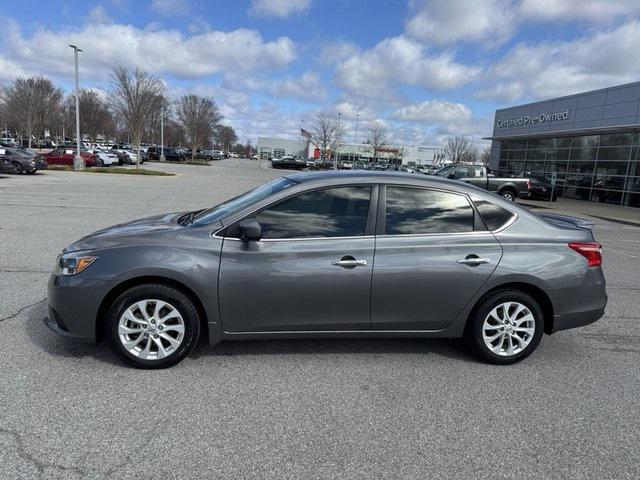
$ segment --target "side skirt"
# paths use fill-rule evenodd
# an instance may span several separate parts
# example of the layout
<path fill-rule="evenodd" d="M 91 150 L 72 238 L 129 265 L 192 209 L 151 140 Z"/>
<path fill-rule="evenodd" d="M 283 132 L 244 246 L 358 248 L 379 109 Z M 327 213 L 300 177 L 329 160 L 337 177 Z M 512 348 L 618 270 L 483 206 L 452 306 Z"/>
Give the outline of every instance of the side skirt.
<path fill-rule="evenodd" d="M 223 336 L 223 340 L 248 340 L 271 339 L 302 339 L 325 338 L 429 338 L 452 338 L 460 335 L 453 335 L 449 332 L 445 330 L 348 330 L 344 331 L 280 331 L 272 332 L 268 331 L 264 332 L 224 332 Z"/>

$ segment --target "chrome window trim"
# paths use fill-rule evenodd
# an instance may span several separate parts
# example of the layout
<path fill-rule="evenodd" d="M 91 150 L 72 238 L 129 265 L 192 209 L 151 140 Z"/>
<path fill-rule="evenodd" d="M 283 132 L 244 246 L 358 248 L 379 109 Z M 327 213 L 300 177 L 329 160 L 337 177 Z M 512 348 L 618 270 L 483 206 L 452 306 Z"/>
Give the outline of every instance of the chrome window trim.
<path fill-rule="evenodd" d="M 501 232 L 513 224 L 519 218 L 518 214 L 509 210 L 513 215 L 507 222 L 497 229 L 489 231 L 493 234 L 499 233 Z"/>
<path fill-rule="evenodd" d="M 366 239 L 371 239 L 375 238 L 375 235 L 363 235 L 361 236 L 353 236 L 331 237 L 298 237 L 275 239 L 262 239 L 255 241 L 256 243 L 261 242 L 268 242 L 307 241 L 334 240 L 343 240 Z M 229 237 L 223 237 L 216 235 L 212 234 L 211 236 L 217 238 L 222 238 L 226 241 L 237 241 L 244 242 L 245 240 L 237 238 Z"/>

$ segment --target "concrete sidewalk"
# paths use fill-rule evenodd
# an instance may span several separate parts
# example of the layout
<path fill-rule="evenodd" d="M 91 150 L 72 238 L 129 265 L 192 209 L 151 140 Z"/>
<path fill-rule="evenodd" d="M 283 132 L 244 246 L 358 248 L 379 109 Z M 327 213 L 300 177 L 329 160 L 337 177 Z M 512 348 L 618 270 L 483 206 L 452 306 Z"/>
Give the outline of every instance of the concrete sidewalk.
<path fill-rule="evenodd" d="M 640 226 L 640 209 L 631 207 L 624 207 L 615 205 L 590 202 L 563 198 L 559 198 L 556 202 L 525 200 L 519 200 L 518 203 L 533 209 L 542 209 L 556 212 L 562 214 L 585 218 L 585 219 L 596 218 L 629 225 Z"/>

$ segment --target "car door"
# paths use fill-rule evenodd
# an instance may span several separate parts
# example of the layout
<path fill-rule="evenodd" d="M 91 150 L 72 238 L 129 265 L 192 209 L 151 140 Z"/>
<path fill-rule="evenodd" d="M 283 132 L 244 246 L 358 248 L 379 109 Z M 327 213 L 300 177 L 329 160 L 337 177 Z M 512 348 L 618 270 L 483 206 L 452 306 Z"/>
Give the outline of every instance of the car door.
<path fill-rule="evenodd" d="M 466 195 L 445 190 L 401 185 L 388 185 L 380 191 L 378 220 L 372 289 L 372 328 L 380 330 L 440 330 L 449 324 L 488 279 L 500 261 L 502 254 L 501 246 L 490 232 L 484 231 L 484 226 Z"/>
<path fill-rule="evenodd" d="M 373 229 L 377 188 L 371 185 L 346 185 L 300 192 L 252 214 L 262 227 L 262 238 L 258 242 L 240 239 L 234 226 L 228 227 L 222 247 L 219 281 L 220 311 L 224 330 L 230 332 L 361 330 L 370 328 L 370 293 L 374 246 Z"/>

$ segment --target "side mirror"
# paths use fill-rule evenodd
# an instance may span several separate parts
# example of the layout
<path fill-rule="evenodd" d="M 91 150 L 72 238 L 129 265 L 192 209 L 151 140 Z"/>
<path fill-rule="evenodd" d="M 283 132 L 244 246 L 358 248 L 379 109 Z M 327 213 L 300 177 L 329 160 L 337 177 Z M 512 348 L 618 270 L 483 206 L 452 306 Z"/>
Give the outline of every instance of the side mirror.
<path fill-rule="evenodd" d="M 238 223 L 238 227 L 241 233 L 243 239 L 251 241 L 259 241 L 262 235 L 261 230 L 261 226 L 257 220 L 253 217 L 242 220 Z"/>

